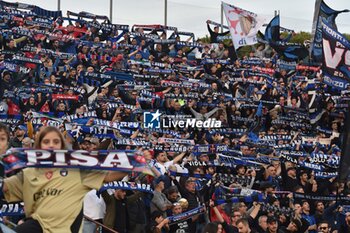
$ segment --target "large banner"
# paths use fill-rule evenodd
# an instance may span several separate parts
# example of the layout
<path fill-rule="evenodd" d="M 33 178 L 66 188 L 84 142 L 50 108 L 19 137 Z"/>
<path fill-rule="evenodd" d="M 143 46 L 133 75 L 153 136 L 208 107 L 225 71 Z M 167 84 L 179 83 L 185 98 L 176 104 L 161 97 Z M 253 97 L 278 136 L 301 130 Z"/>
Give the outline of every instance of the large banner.
<path fill-rule="evenodd" d="M 315 10 L 313 24 L 312 33 L 313 39 L 312 43 L 310 47 L 311 58 L 316 62 L 321 62 L 322 60 L 322 22 L 325 20 L 330 26 L 336 30 L 337 30 L 335 20 L 338 14 L 344 12 L 348 12 L 348 10 L 338 11 L 334 10 L 327 5 L 323 0 L 317 0 L 315 6 Z"/>
<path fill-rule="evenodd" d="M 256 36 L 260 27 L 264 24 L 264 19 L 256 14 L 234 6 L 222 2 L 224 11 L 230 31 L 233 43 L 236 49 L 242 46 L 248 45 L 252 45 L 258 43 L 257 36 Z"/>
<path fill-rule="evenodd" d="M 350 43 L 343 35 L 338 32 L 333 28 L 325 21 L 322 23 L 323 45 L 323 63 L 322 68 L 324 75 L 324 80 L 328 85 L 332 86 L 337 89 L 341 90 L 346 89 L 349 84 L 350 78 Z"/>

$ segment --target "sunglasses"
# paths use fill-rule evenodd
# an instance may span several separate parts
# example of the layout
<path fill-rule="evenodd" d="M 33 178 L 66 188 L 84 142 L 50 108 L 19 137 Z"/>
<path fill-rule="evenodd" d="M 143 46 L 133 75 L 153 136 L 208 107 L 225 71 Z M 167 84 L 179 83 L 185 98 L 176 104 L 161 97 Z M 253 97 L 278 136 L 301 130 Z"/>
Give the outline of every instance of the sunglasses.
<path fill-rule="evenodd" d="M 319 227 L 320 230 L 327 230 L 329 228 L 327 227 Z"/>

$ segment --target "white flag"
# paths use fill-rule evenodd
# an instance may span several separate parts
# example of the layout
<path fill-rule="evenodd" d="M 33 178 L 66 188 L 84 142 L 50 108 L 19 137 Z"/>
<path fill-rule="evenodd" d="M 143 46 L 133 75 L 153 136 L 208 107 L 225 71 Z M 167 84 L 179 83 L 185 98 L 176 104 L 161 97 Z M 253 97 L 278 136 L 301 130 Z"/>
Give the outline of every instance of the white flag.
<path fill-rule="evenodd" d="M 259 28 L 263 25 L 265 20 L 261 17 L 256 14 L 234 6 L 230 5 L 226 3 L 222 2 L 224 11 L 230 31 L 233 43 L 236 49 L 242 46 L 248 45 L 252 45 L 258 43 L 256 35 L 258 32 Z"/>

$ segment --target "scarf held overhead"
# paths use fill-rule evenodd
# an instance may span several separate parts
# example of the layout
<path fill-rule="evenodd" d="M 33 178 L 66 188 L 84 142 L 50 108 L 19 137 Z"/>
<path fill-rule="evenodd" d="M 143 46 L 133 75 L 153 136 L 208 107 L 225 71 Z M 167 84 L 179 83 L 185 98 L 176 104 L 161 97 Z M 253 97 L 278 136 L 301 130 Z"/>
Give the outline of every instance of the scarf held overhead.
<path fill-rule="evenodd" d="M 77 151 L 61 150 L 35 150 L 16 148 L 3 155 L 3 162 L 5 169 L 5 173 L 8 173 L 14 170 L 26 167 L 54 167 L 75 168 L 86 169 L 107 170 L 131 172 L 131 171 L 147 173 L 148 174 L 152 174 L 152 173 L 144 158 L 138 155 L 133 151 L 123 151 L 119 150 L 107 151 L 105 150 L 95 151 L 75 150 Z"/>

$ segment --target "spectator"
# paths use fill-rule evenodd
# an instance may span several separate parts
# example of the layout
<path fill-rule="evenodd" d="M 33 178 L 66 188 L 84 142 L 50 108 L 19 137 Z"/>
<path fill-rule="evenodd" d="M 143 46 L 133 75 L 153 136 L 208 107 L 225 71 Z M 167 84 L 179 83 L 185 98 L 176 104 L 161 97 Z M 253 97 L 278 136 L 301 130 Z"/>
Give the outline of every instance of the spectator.
<path fill-rule="evenodd" d="M 152 233 L 156 233 L 167 232 L 169 231 L 169 227 L 168 222 L 170 221 L 166 218 L 163 218 L 163 216 L 162 212 L 158 211 L 155 211 L 152 213 L 151 220 L 148 232 Z"/>
<path fill-rule="evenodd" d="M 172 204 L 173 202 L 173 204 L 178 202 L 180 198 L 178 190 L 176 186 L 172 186 L 168 188 L 166 194 L 167 192 L 167 198 Z"/>
<path fill-rule="evenodd" d="M 214 203 L 211 199 L 210 201 L 210 206 L 213 208 L 214 212 L 215 215 L 218 221 L 222 226 L 226 233 L 237 233 L 238 231 L 238 227 L 237 229 L 236 224 L 237 220 L 241 219 L 242 216 L 240 212 L 238 211 L 234 211 L 232 216 L 231 217 L 230 224 L 227 223 L 227 221 L 225 221 L 222 215 L 222 214 L 214 204 Z"/>
<path fill-rule="evenodd" d="M 191 210 L 199 206 L 198 197 L 198 193 L 195 188 L 196 186 L 195 180 L 191 178 L 190 178 L 186 180 L 185 184 L 185 188 L 184 188 L 178 183 L 176 179 L 173 179 L 173 181 L 178 188 L 180 192 L 182 197 L 183 197 L 187 200 L 189 204 L 188 206 L 188 210 Z M 194 216 L 193 221 L 190 225 L 190 231 L 188 232 L 195 232 L 196 230 L 196 222 L 198 219 L 198 217 L 195 217 Z"/>
<path fill-rule="evenodd" d="M 282 175 L 284 183 L 283 187 L 284 185 L 285 190 L 289 191 L 293 191 L 293 190 L 298 184 L 297 178 L 296 169 L 295 167 L 288 167 L 285 172 L 283 169 L 285 166 L 283 165 L 282 167 Z"/>
<path fill-rule="evenodd" d="M 269 218 L 265 215 L 263 215 L 259 217 L 258 220 L 258 224 L 259 224 L 258 228 L 258 232 L 266 232 L 268 227 L 267 222 L 267 218 Z"/>
<path fill-rule="evenodd" d="M 92 219 L 101 223 L 105 214 L 106 210 L 106 206 L 104 201 L 101 197 L 97 197 L 96 190 L 92 190 L 86 194 L 84 198 L 83 206 L 84 210 L 84 216 L 86 216 Z M 84 217 L 83 224 L 83 233 L 88 233 L 95 232 L 97 228 L 96 224 L 87 220 Z"/>
<path fill-rule="evenodd" d="M 126 195 L 126 191 L 121 189 L 116 189 L 113 193 L 113 195 L 111 195 L 106 191 L 102 193 L 103 199 L 106 204 L 106 213 L 103 222 L 106 226 L 119 232 L 129 232 L 130 227 L 129 224 L 130 219 L 128 212 L 128 204 L 135 201 L 139 198 L 141 194 L 137 193 L 127 197 Z M 108 233 L 108 230 L 104 230 L 104 232 Z"/>
<path fill-rule="evenodd" d="M 33 140 L 31 138 L 27 137 L 25 137 L 22 141 L 22 147 L 25 148 L 32 148 L 33 146 Z"/>
<path fill-rule="evenodd" d="M 222 231 L 222 227 L 220 223 L 219 224 L 217 223 L 209 223 L 204 227 L 203 232 L 204 233 L 221 233 Z"/>
<path fill-rule="evenodd" d="M 270 233 L 281 233 L 284 232 L 279 229 L 279 225 L 278 220 L 274 217 L 268 217 L 267 222 L 267 231 L 265 232 Z"/>
<path fill-rule="evenodd" d="M 289 233 L 304 232 L 306 231 L 302 231 L 302 224 L 300 220 L 295 218 L 291 220 L 289 224 L 285 229 L 284 232 Z"/>
<path fill-rule="evenodd" d="M 247 220 L 243 218 L 239 219 L 236 223 L 238 230 L 239 233 L 253 233 L 253 232 L 250 228 L 248 221 L 249 220 Z"/>
<path fill-rule="evenodd" d="M 27 133 L 27 129 L 24 125 L 20 125 L 16 127 L 15 136 L 10 142 L 10 143 L 9 147 L 20 148 L 22 147 L 22 142 L 25 137 L 26 131 Z"/>
<path fill-rule="evenodd" d="M 316 233 L 317 228 L 316 223 L 315 217 L 310 214 L 310 206 L 308 202 L 307 201 L 303 201 L 302 204 L 302 212 L 301 216 L 307 220 L 310 226 L 309 225 L 308 231 L 311 233 Z"/>
<path fill-rule="evenodd" d="M 332 232 L 330 227 L 327 221 L 323 221 L 317 224 L 317 226 L 318 232 L 323 233 L 328 233 Z"/>
<path fill-rule="evenodd" d="M 177 222 L 175 224 L 171 224 L 170 227 L 169 233 L 186 232 L 190 231 L 189 230 L 189 222 L 193 221 L 192 220 L 191 218 L 189 219 Z M 178 215 L 182 213 L 182 208 L 180 203 L 174 203 L 172 207 L 172 215 L 174 216 Z"/>
<path fill-rule="evenodd" d="M 172 160 L 168 160 L 166 152 L 157 152 L 155 155 L 155 157 L 156 161 L 155 166 L 163 176 L 167 171 L 170 165 L 173 165 L 177 163 L 184 157 L 185 153 L 182 153 L 177 156 Z"/>
<path fill-rule="evenodd" d="M 97 189 L 101 186 L 103 181 L 110 181 L 124 177 L 125 173 L 114 173 L 88 172 L 76 170 L 68 170 L 67 175 L 72 178 L 68 179 L 60 174 L 60 169 L 53 170 L 43 168 L 41 169 L 27 168 L 11 177 L 4 180 L 3 192 L 7 201 L 21 201 L 23 196 L 27 217 L 33 217 L 16 228 L 16 232 L 41 231 L 47 229 L 59 231 L 69 231 L 78 232 L 81 225 L 82 218 L 82 214 L 79 215 L 81 208 L 83 198 L 87 192 L 93 188 Z M 60 131 L 54 127 L 47 127 L 40 130 L 36 138 L 35 145 L 35 149 L 66 149 L 65 141 Z M 59 183 L 57 188 L 62 190 L 68 186 L 73 187 L 75 195 L 72 195 L 68 192 L 62 195 L 57 194 L 56 198 L 62 199 L 60 203 L 67 203 L 66 200 L 73 198 L 76 200 L 68 203 L 73 203 L 70 207 L 66 204 L 57 206 L 56 202 L 52 203 L 52 199 L 48 200 L 40 194 L 40 191 L 34 192 L 41 189 L 40 185 L 47 185 L 50 181 L 46 176 L 57 177 Z M 54 210 L 55 213 L 51 213 L 51 216 L 60 213 L 65 213 L 70 212 L 70 214 L 66 214 L 56 221 L 53 222 L 47 210 Z M 44 181 L 37 184 L 31 184 L 27 177 L 31 177 L 36 176 Z M 45 210 L 38 208 L 33 209 L 35 205 L 44 206 L 39 204 L 45 203 Z M 39 196 L 34 202 L 27 197 Z M 78 174 L 83 177 L 82 183 L 80 179 L 76 179 Z M 28 190 L 26 185 L 33 185 L 32 189 Z M 64 221 L 59 223 L 57 221 Z M 68 183 L 73 182 L 73 184 Z"/>
<path fill-rule="evenodd" d="M 147 211 L 145 203 L 145 196 L 142 192 L 134 201 L 130 201 L 128 204 L 128 208 L 129 224 L 130 228 L 129 232 L 132 233 L 144 233 L 147 222 Z"/>
<path fill-rule="evenodd" d="M 159 176 L 154 182 L 155 190 L 154 188 L 154 193 L 151 204 L 151 213 L 155 212 L 153 211 L 158 211 L 162 213 L 164 218 L 166 217 L 166 210 L 171 209 L 172 207 L 172 203 L 168 200 L 163 192 L 165 183 L 165 176 Z"/>
<path fill-rule="evenodd" d="M 218 43 L 217 37 L 220 36 L 224 36 L 230 33 L 230 31 L 222 32 L 224 33 L 219 33 L 219 26 L 215 26 L 214 29 L 214 31 L 210 28 L 209 23 L 209 21 L 205 22 L 207 23 L 207 27 L 210 34 L 210 42 L 213 43 Z"/>

